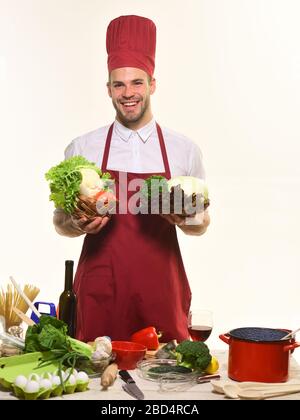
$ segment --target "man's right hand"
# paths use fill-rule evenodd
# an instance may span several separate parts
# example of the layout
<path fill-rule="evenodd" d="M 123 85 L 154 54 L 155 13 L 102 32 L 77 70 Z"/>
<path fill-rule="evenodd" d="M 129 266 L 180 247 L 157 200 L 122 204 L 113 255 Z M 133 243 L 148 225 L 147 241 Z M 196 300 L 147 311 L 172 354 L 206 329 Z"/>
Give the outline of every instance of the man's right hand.
<path fill-rule="evenodd" d="M 100 230 L 104 228 L 110 219 L 110 217 L 105 216 L 103 217 L 95 217 L 93 221 L 89 222 L 87 218 L 85 217 L 81 217 L 80 219 L 76 219 L 72 216 L 72 220 L 75 225 L 76 226 L 80 228 L 82 232 L 89 234 L 97 234 L 101 231 Z"/>

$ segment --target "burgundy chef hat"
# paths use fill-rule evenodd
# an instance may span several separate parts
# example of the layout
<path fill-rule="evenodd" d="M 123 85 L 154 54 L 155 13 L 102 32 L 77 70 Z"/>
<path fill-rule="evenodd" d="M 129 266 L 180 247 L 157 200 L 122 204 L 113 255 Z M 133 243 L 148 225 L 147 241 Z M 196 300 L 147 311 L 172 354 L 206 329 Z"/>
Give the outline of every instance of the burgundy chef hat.
<path fill-rule="evenodd" d="M 108 55 L 108 69 L 110 73 L 114 69 L 124 67 L 134 67 L 144 70 L 148 75 L 153 76 L 155 65 L 156 33 L 156 27 L 153 21 L 147 18 L 134 15 L 129 15 L 127 16 L 121 16 L 111 21 L 107 29 L 106 40 L 106 47 Z"/>

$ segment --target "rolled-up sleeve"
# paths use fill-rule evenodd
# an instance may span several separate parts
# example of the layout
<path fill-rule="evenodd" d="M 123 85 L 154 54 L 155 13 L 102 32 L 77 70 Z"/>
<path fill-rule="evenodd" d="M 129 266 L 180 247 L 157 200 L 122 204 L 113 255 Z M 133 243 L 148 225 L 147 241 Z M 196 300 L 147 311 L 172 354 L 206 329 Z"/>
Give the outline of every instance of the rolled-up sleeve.
<path fill-rule="evenodd" d="M 203 162 L 203 157 L 202 153 L 200 149 L 196 144 L 192 143 L 189 156 L 189 168 L 188 175 L 191 176 L 203 179 L 205 179 L 206 175 L 205 174 L 205 170 Z"/>
<path fill-rule="evenodd" d="M 65 158 L 66 159 L 70 158 L 74 156 L 79 156 L 77 155 L 85 156 L 84 152 L 86 149 L 86 140 L 84 136 L 83 136 L 73 139 L 71 142 L 66 148 L 64 152 Z"/>
<path fill-rule="evenodd" d="M 75 156 L 75 148 L 73 140 L 66 148 L 64 152 L 65 159 L 71 158 L 71 157 Z"/>

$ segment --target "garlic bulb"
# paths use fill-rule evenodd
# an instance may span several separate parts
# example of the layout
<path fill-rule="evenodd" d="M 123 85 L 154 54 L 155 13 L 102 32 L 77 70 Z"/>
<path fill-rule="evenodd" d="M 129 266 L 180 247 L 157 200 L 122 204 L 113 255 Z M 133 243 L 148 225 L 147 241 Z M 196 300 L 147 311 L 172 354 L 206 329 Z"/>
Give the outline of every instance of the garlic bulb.
<path fill-rule="evenodd" d="M 110 356 L 111 355 L 102 350 L 97 350 L 93 352 L 91 356 L 92 361 L 96 361 L 109 358 Z"/>
<path fill-rule="evenodd" d="M 111 354 L 112 350 L 112 346 L 110 338 L 106 336 L 102 336 L 104 337 L 98 337 L 95 339 L 96 351 L 103 351 L 109 355 Z"/>

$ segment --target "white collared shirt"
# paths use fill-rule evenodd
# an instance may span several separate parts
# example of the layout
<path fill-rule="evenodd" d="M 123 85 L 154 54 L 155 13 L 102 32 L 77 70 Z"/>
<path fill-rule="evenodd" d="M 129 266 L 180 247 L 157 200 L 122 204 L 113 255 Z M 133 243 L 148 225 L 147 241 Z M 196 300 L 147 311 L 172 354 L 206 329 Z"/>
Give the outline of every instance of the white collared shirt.
<path fill-rule="evenodd" d="M 110 150 L 108 160 L 107 169 L 138 173 L 159 173 L 164 172 L 164 166 L 154 117 L 147 125 L 136 131 L 134 131 L 124 126 L 116 120 L 114 126 Z M 188 138 L 171 130 L 162 127 L 162 131 L 163 135 L 172 177 L 183 175 L 193 176 L 205 179 L 205 173 L 202 161 L 202 154 L 198 146 Z M 90 161 L 95 162 L 97 166 L 101 167 L 106 138 L 110 125 L 100 128 L 74 139 L 65 151 L 65 157 L 66 159 L 76 155 L 81 155 Z"/>

